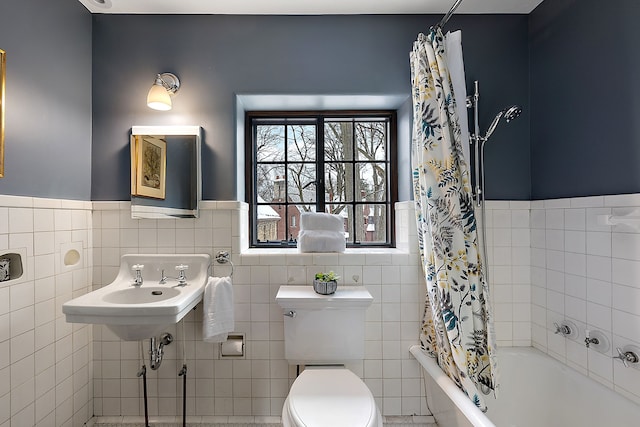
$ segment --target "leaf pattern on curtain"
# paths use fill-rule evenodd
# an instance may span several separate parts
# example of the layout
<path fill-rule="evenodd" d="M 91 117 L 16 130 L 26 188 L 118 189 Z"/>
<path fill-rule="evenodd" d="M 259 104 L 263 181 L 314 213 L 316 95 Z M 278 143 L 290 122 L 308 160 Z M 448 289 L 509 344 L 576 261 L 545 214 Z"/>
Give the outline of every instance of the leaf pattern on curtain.
<path fill-rule="evenodd" d="M 479 389 L 495 390 L 497 386 L 494 333 L 488 298 L 488 287 L 484 277 L 482 261 L 480 256 L 468 167 L 462 153 L 461 136 L 449 72 L 445 64 L 444 37 L 439 27 L 426 35 L 420 34 L 410 54 L 414 119 L 413 126 L 412 163 L 414 196 L 420 253 L 427 289 L 420 339 L 424 349 L 438 360 L 439 365 L 479 408 L 487 410 Z"/>

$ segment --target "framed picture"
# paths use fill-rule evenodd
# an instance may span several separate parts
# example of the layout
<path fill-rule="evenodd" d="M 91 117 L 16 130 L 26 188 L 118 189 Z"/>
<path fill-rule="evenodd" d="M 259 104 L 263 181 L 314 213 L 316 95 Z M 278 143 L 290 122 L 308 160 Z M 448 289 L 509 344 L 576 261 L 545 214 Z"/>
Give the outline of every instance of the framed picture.
<path fill-rule="evenodd" d="M 4 50 L 0 49 L 0 178 L 4 177 L 4 146 L 5 124 L 5 87 L 6 65 L 6 54 Z"/>
<path fill-rule="evenodd" d="M 148 197 L 158 199 L 165 199 L 166 177 L 166 156 L 167 152 L 166 141 L 163 136 L 136 135 L 132 135 L 131 140 L 131 194 L 134 196 Z"/>

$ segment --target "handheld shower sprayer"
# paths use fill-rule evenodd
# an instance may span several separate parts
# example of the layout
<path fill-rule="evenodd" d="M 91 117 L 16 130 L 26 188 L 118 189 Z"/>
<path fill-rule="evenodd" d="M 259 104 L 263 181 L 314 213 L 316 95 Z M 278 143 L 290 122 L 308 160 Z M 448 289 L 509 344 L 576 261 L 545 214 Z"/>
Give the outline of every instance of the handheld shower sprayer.
<path fill-rule="evenodd" d="M 517 118 L 521 115 L 522 111 L 522 107 L 521 107 L 517 105 L 513 105 L 507 109 L 504 115 L 505 119 L 506 119 L 507 123 Z"/>
<path fill-rule="evenodd" d="M 510 107 L 499 112 L 495 117 L 489 127 L 487 132 L 483 138 L 485 143 L 493 133 L 502 118 L 506 118 L 505 119 L 507 123 L 519 117 L 522 112 L 522 107 L 515 105 Z"/>

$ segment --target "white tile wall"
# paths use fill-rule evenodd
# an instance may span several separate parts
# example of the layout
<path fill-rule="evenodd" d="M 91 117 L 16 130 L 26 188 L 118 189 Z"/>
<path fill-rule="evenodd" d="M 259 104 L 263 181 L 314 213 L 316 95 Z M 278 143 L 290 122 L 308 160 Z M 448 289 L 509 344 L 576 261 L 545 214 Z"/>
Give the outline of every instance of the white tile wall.
<path fill-rule="evenodd" d="M 213 255 L 220 250 L 230 251 L 235 266 L 233 278 L 235 297 L 236 331 L 245 333 L 247 338 L 247 357 L 243 360 L 219 360 L 217 346 L 201 341 L 200 308 L 186 317 L 182 325 L 169 329 L 177 339 L 175 345 L 168 346 L 160 371 L 148 372 L 150 415 L 181 415 L 182 381 L 176 376 L 182 364 L 181 355 L 184 346 L 189 369 L 187 385 L 187 414 L 193 416 L 279 416 L 290 385 L 295 377 L 295 369 L 284 360 L 283 324 L 281 308 L 275 303 L 275 295 L 281 284 L 309 284 L 318 270 L 332 270 L 342 277 L 345 285 L 364 284 L 374 296 L 374 302 L 367 314 L 366 333 L 366 359 L 349 367 L 367 382 L 384 416 L 428 415 L 419 366 L 409 355 L 408 348 L 417 343 L 424 289 L 415 245 L 415 219 L 411 203 L 399 203 L 397 209 L 398 249 L 349 250 L 344 254 L 300 254 L 290 250 L 265 250 L 247 249 L 248 205 L 237 202 L 204 202 L 199 220 L 131 220 L 128 203 L 94 202 L 94 285 L 101 286 L 116 278 L 120 255 L 128 253 L 207 253 Z M 140 364 L 136 343 L 122 342 L 104 327 L 96 326 L 94 330 L 94 413 L 103 416 L 142 416 L 141 383 L 136 376 Z M 231 267 L 215 264 L 213 275 L 228 275 Z"/>
<path fill-rule="evenodd" d="M 65 323 L 60 304 L 75 296 L 87 292 L 91 287 L 92 260 L 91 221 L 91 203 L 85 202 L 6 196 L 0 196 L 0 255 L 8 252 L 21 254 L 25 273 L 21 278 L 0 283 L 0 426 L 78 426 L 90 419 L 93 413 L 91 328 L 85 325 L 73 325 Z M 82 250 L 82 264 L 63 271 L 61 264 L 61 244 L 78 241 Z"/>
<path fill-rule="evenodd" d="M 492 304 L 498 346 L 531 346 L 531 244 L 534 239 L 530 232 L 530 201 L 486 201 L 485 206 L 488 261 L 489 266 L 490 300 Z M 478 220 L 482 222 L 481 210 Z"/>
<path fill-rule="evenodd" d="M 214 253 L 226 249 L 233 255 L 237 330 L 247 335 L 247 358 L 243 360 L 219 360 L 216 347 L 201 341 L 200 311 L 189 314 L 183 324 L 170 330 L 178 340 L 168 348 L 161 370 L 149 373 L 150 413 L 154 416 L 181 416 L 182 383 L 178 375 L 184 347 L 189 368 L 187 386 L 187 414 L 196 417 L 278 417 L 296 371 L 283 360 L 282 314 L 273 300 L 280 284 L 307 284 L 318 269 L 332 269 L 342 276 L 345 284 L 364 283 L 376 299 L 367 314 L 366 360 L 349 367 L 366 381 L 385 416 L 428 415 L 419 368 L 406 349 L 417 341 L 424 291 L 415 240 L 415 219 L 411 202 L 397 204 L 397 250 L 348 251 L 345 255 L 294 253 L 290 251 L 248 249 L 246 204 L 235 202 L 205 202 L 199 220 L 131 220 L 128 202 L 80 202 L 0 196 L 0 250 L 21 248 L 26 256 L 25 280 L 0 287 L 0 427 L 12 425 L 80 425 L 93 414 L 126 418 L 143 415 L 141 383 L 136 374 L 141 362 L 137 343 L 122 342 L 105 328 L 66 324 L 59 308 L 64 301 L 112 281 L 116 274 L 122 253 Z M 486 214 L 491 298 L 499 345 L 533 345 L 633 400 L 640 402 L 637 376 L 611 358 L 611 351 L 605 356 L 553 334 L 552 323 L 567 318 L 579 325 L 584 340 L 584 328 L 603 330 L 615 346 L 640 342 L 640 232 L 627 226 L 602 226 L 597 217 L 607 214 L 622 215 L 633 213 L 640 207 L 640 196 L 628 195 L 540 201 L 487 201 Z M 83 268 L 64 272 L 60 267 L 60 244 L 82 241 L 84 261 Z M 228 275 L 229 266 L 214 265 L 214 275 Z"/>
<path fill-rule="evenodd" d="M 636 195 L 616 195 L 531 202 L 532 337 L 534 346 L 635 401 L 640 403 L 639 370 L 625 369 L 619 361 L 612 359 L 616 346 L 640 343 L 640 230 L 626 225 L 604 226 L 597 218 L 603 215 L 633 215 L 640 206 L 640 197 Z M 583 343 L 586 329 L 602 331 L 613 345 L 604 355 L 586 348 Z M 554 334 L 554 322 L 570 319 L 580 328 L 579 340 L 574 342 Z"/>

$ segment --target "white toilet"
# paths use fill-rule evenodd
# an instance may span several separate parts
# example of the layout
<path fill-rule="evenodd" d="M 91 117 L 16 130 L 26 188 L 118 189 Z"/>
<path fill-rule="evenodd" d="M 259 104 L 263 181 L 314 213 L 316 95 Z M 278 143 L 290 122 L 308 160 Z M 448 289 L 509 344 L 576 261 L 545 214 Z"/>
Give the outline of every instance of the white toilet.
<path fill-rule="evenodd" d="M 284 427 L 382 427 L 382 418 L 371 392 L 360 378 L 341 364 L 345 362 L 364 359 L 365 312 L 374 299 L 363 286 L 342 287 L 333 295 L 321 295 L 316 293 L 311 286 L 281 286 L 276 297 L 277 303 L 283 308 L 285 317 L 284 323 L 285 357 L 290 364 L 305 365 L 305 368 L 292 385 L 282 411 L 282 422 Z"/>

